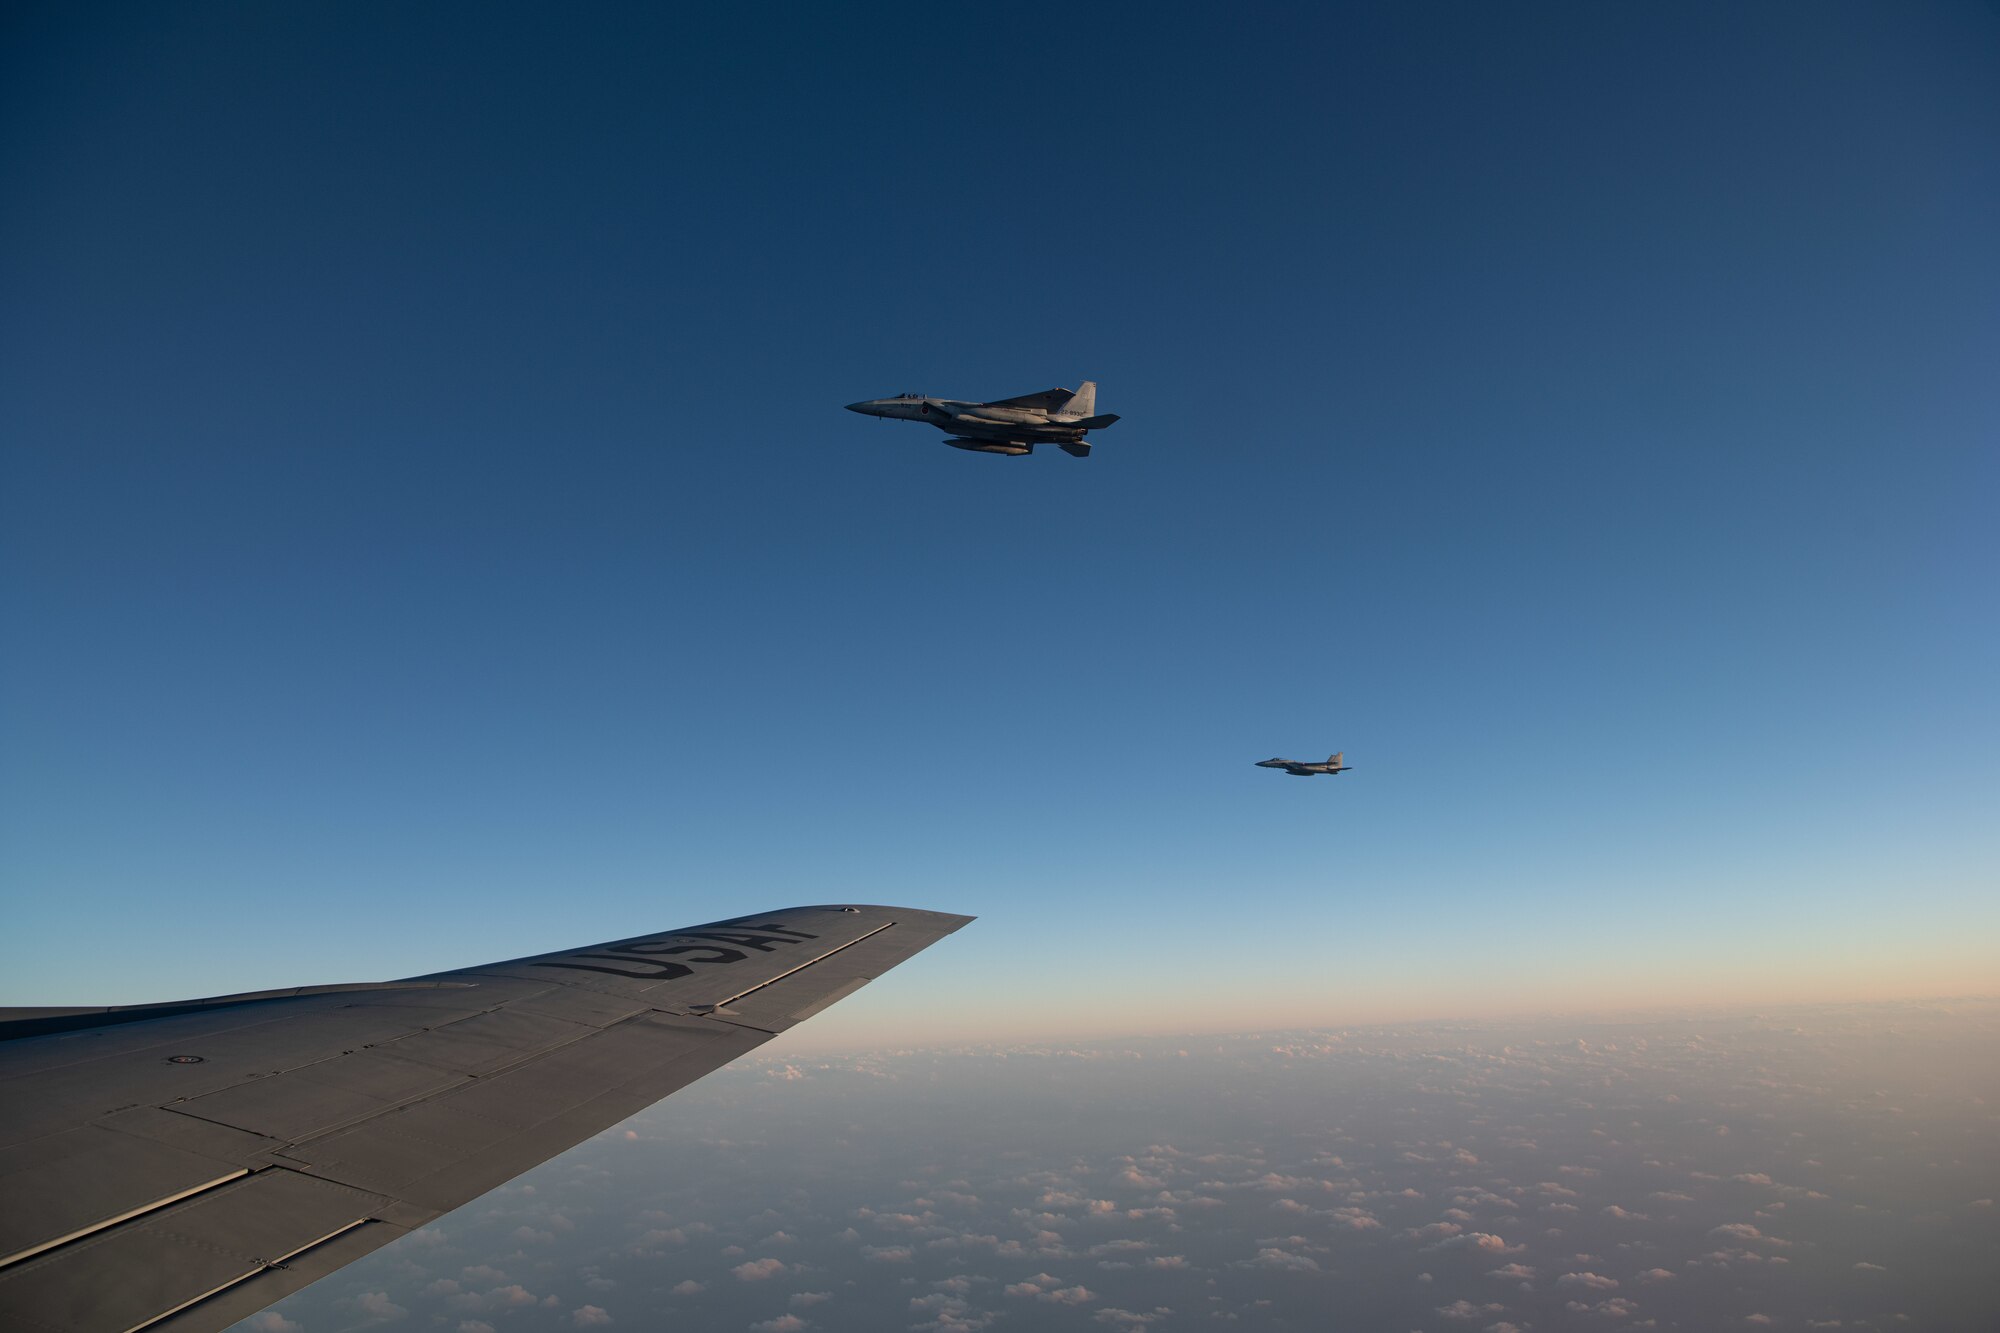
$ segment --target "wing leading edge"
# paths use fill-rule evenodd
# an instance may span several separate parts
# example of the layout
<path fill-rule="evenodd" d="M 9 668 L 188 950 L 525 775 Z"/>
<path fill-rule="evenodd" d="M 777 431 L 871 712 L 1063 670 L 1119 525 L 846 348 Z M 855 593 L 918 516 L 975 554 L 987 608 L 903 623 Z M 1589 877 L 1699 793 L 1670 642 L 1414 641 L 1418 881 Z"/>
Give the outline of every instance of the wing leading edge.
<path fill-rule="evenodd" d="M 248 995 L 110 1010 L 0 1010 L 0 1302 L 0 1327 L 70 1333 L 214 1333 L 645 1108 L 837 1001 L 972 918 L 874 905 L 795 908 L 396 982 Z"/>

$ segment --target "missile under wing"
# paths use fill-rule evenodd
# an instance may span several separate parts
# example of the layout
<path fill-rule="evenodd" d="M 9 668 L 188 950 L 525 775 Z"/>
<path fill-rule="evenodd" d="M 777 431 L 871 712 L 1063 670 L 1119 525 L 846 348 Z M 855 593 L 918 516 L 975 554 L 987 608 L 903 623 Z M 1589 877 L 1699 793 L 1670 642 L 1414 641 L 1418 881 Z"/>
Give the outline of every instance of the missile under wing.
<path fill-rule="evenodd" d="M 28 1333 L 214 1333 L 522 1173 L 757 1047 L 971 920 L 963 916 L 879 906 L 815 906 L 790 909 L 394 982 L 312 987 L 125 1008 L 0 1010 L 0 1328 Z"/>

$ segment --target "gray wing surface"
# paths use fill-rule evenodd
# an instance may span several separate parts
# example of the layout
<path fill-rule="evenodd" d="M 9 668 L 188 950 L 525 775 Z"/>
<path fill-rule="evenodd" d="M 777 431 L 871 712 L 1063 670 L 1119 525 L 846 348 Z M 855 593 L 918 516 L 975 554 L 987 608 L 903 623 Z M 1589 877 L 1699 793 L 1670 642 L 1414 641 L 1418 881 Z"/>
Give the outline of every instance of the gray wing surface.
<path fill-rule="evenodd" d="M 972 918 L 881 906 L 802 907 L 406 980 L 98 1010 L 0 1010 L 0 1328 L 55 1333 L 213 1333 L 453 1209 L 691 1083 L 845 996 Z"/>
<path fill-rule="evenodd" d="M 1059 387 L 1050 390 L 992 402 L 980 405 L 987 406 L 1012 407 L 1055 412 L 1075 396 L 1074 391 Z"/>

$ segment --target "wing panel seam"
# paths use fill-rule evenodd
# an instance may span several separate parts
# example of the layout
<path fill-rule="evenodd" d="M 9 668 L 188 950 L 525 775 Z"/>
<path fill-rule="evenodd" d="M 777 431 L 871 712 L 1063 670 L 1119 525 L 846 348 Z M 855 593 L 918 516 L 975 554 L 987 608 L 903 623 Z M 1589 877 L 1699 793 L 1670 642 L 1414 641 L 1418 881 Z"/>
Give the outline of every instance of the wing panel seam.
<path fill-rule="evenodd" d="M 697 1009 L 714 1011 L 780 981 L 894 927 L 898 922 L 891 921 L 840 946 L 721 1001 L 711 1006 L 690 1006 Z"/>
<path fill-rule="evenodd" d="M 124 1333 L 137 1333 L 146 1328 L 154 1326 L 212 1298 L 254 1279 L 271 1270 L 282 1268 L 293 1259 L 376 1219 L 364 1216 L 342 1226 L 275 1259 L 257 1261 L 258 1266 L 174 1308 L 153 1316 L 127 1329 Z"/>
<path fill-rule="evenodd" d="M 207 1182 L 148 1203 L 136 1208 L 0 1259 L 0 1270 L 43 1253 L 162 1209 L 250 1174 L 249 1168 L 241 1168 Z"/>

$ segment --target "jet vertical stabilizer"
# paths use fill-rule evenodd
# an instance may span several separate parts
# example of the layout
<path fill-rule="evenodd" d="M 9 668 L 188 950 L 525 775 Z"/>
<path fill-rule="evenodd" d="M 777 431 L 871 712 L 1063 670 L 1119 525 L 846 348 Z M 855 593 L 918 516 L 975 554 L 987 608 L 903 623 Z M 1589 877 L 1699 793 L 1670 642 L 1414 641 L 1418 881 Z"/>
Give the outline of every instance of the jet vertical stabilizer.
<path fill-rule="evenodd" d="M 1095 416 L 1095 403 L 1097 384 L 1093 381 L 1084 381 L 1076 392 L 1062 408 L 1063 414 L 1087 417 Z"/>

